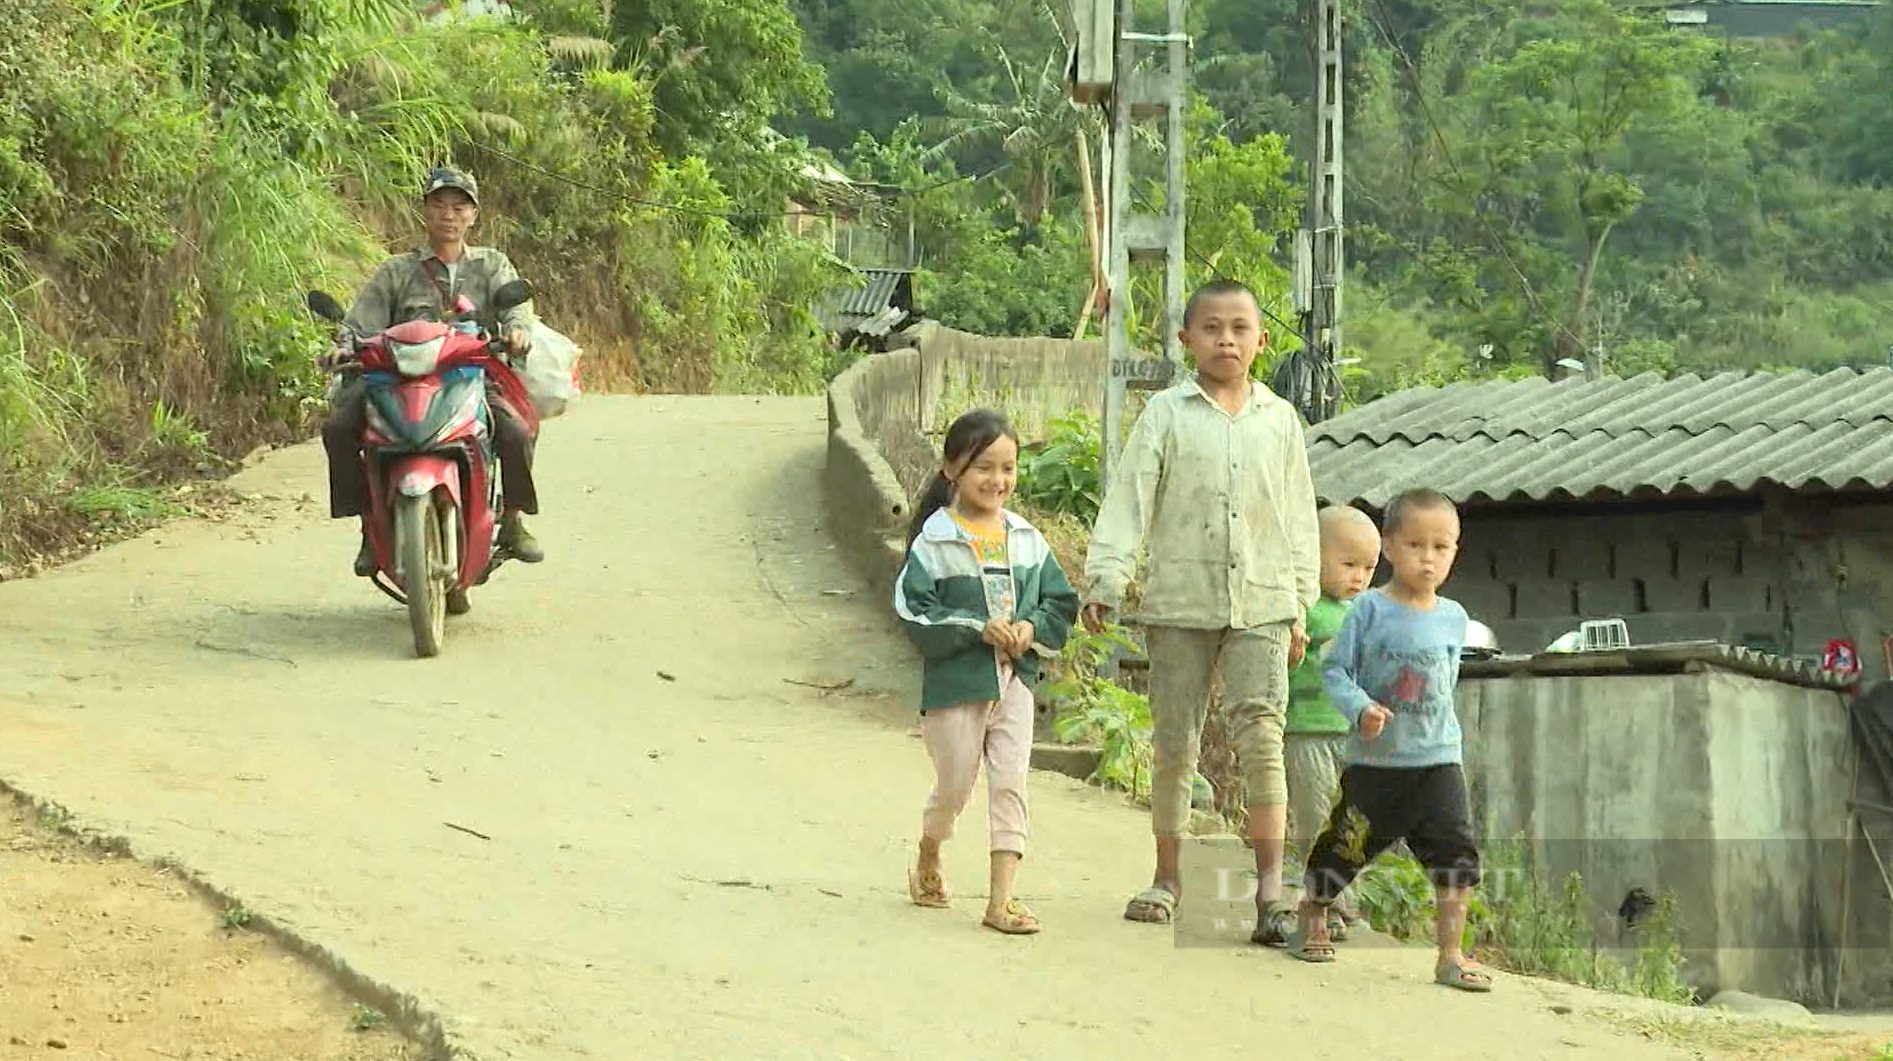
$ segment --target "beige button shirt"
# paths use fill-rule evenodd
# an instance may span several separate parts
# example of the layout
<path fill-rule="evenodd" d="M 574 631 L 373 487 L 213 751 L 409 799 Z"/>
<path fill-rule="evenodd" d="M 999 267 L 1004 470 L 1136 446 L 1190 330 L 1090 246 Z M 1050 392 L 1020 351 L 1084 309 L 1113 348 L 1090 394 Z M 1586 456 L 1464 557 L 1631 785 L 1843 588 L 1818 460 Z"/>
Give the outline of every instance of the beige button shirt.
<path fill-rule="evenodd" d="M 1089 599 L 1118 610 L 1145 546 L 1148 568 L 1139 620 L 1146 624 L 1204 629 L 1243 628 L 1302 619 L 1319 596 L 1319 532 L 1302 422 L 1291 405 L 1257 382 L 1241 412 L 1231 417 L 1193 378 L 1153 396 L 1135 424 L 1116 467 L 1091 538 L 1086 564 Z"/>

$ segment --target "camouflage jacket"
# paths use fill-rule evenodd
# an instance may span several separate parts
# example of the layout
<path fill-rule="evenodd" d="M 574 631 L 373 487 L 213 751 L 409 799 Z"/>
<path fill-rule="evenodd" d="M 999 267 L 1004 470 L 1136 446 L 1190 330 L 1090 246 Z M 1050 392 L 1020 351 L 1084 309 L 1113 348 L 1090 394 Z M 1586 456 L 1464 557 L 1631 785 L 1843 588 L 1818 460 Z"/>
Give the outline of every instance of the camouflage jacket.
<path fill-rule="evenodd" d="M 447 268 L 432 249 L 425 246 L 384 261 L 360 292 L 345 320 L 349 328 L 359 334 L 371 334 L 410 320 L 441 320 L 456 297 L 464 295 L 477 307 L 485 307 L 496 290 L 519 275 L 503 251 L 484 247 L 467 247 L 450 281 Z M 505 328 L 529 329 L 536 319 L 530 300 L 506 313 L 502 319 Z"/>

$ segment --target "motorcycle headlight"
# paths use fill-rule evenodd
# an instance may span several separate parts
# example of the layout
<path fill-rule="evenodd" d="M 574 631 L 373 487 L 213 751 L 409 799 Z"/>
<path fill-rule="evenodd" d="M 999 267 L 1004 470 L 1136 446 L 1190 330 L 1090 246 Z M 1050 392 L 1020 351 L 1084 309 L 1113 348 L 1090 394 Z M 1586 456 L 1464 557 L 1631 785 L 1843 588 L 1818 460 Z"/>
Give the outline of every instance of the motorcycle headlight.
<path fill-rule="evenodd" d="M 389 340 L 388 347 L 398 371 L 405 377 L 416 377 L 428 375 L 434 371 L 446 337 L 440 336 L 425 342 L 412 344 Z"/>

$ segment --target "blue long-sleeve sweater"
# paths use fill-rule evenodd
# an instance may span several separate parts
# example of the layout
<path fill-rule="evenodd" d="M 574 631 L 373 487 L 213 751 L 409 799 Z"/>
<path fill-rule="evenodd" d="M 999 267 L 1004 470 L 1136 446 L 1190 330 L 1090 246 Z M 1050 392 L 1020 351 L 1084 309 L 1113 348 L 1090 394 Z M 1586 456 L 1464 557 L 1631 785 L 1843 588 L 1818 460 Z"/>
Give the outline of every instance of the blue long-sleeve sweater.
<path fill-rule="evenodd" d="M 1468 615 L 1457 602 L 1440 597 L 1429 610 L 1419 610 L 1395 601 L 1378 588 L 1359 595 L 1323 662 L 1323 685 L 1331 704 L 1349 720 L 1352 732 L 1346 751 L 1347 762 L 1356 765 L 1413 768 L 1462 763 L 1462 735 L 1453 704 L 1460 656 L 1466 637 Z M 1364 740 L 1359 731 L 1360 716 L 1375 702 L 1393 714 L 1376 740 Z"/>

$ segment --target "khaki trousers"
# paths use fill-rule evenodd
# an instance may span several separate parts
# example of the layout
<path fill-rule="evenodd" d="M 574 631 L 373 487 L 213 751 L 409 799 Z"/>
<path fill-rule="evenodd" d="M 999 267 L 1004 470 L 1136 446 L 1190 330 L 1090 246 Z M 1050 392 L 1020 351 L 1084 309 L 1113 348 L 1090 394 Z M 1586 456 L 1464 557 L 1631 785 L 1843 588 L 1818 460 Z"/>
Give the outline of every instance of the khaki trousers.
<path fill-rule="evenodd" d="M 1288 802 L 1283 761 L 1283 731 L 1286 711 L 1290 622 L 1252 628 L 1208 630 L 1152 626 L 1147 631 L 1153 725 L 1152 805 L 1153 831 L 1159 838 L 1185 838 L 1190 815 L 1192 779 L 1197 769 L 1212 680 L 1219 666 L 1224 679 L 1224 708 L 1244 778 L 1246 802 L 1249 807 L 1281 806 Z"/>

